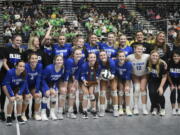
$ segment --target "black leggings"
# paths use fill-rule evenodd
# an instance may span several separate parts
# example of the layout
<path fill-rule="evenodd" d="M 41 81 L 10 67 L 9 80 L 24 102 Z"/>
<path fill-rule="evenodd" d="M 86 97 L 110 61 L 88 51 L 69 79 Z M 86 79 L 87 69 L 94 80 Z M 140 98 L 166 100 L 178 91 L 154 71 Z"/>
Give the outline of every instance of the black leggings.
<path fill-rule="evenodd" d="M 150 80 L 148 83 L 149 94 L 151 103 L 151 109 L 157 108 L 158 110 L 160 106 L 161 109 L 165 109 L 165 100 L 164 93 L 168 85 L 166 82 L 163 88 L 163 92 L 164 91 L 162 95 L 159 95 L 158 89 L 160 85 L 160 82 L 154 81 L 155 80 Z"/>
<path fill-rule="evenodd" d="M 4 93 L 3 89 L 2 91 L 2 86 L 0 86 L 1 90 L 0 100 L 1 110 L 2 111 L 4 111 L 5 102 L 6 96 Z"/>
<path fill-rule="evenodd" d="M 176 100 L 176 89 L 174 89 L 171 91 L 170 98 L 171 104 L 175 104 L 177 100 L 178 103 L 180 103 L 180 89 L 177 88 L 177 92 L 178 96 Z M 180 80 L 177 78 L 171 78 L 174 85 L 174 86 L 178 87 L 180 84 Z"/>

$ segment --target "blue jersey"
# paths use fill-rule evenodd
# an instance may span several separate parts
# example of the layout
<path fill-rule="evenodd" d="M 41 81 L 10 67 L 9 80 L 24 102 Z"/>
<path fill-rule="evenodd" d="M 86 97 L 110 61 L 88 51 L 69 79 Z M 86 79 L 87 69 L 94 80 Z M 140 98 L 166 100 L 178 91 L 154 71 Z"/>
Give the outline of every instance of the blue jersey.
<path fill-rule="evenodd" d="M 132 65 L 132 63 L 130 62 L 126 62 L 122 65 L 119 65 L 119 60 L 115 60 L 115 64 L 116 74 L 117 77 L 122 79 L 123 80 L 131 80 Z"/>
<path fill-rule="evenodd" d="M 34 91 L 37 93 L 38 93 L 40 89 L 41 80 L 42 70 L 42 64 L 37 64 L 36 68 L 33 70 L 32 69 L 29 63 L 28 62 L 25 66 L 26 71 L 27 75 L 27 85 L 28 89 L 33 88 L 37 89 Z"/>
<path fill-rule="evenodd" d="M 2 85 L 7 87 L 8 92 L 11 97 L 14 96 L 15 96 L 16 93 L 14 92 L 17 91 L 17 94 L 20 95 L 21 95 L 26 91 L 26 94 L 30 93 L 28 92 L 30 91 L 26 90 L 26 85 L 27 85 L 26 83 L 26 79 L 23 79 L 22 76 L 17 76 L 16 74 L 16 70 L 17 69 L 13 68 L 9 70 L 8 70 L 6 75 L 3 81 Z"/>
<path fill-rule="evenodd" d="M 91 43 L 86 43 L 84 44 L 85 48 L 85 53 L 86 57 L 87 57 L 89 53 L 95 53 L 97 57 L 98 55 L 99 57 L 100 46 L 99 48 L 100 44 L 101 43 L 97 42 L 97 45 L 92 46 L 92 45 L 89 44 Z"/>
<path fill-rule="evenodd" d="M 82 81 L 84 80 L 89 81 L 94 81 L 94 76 L 96 77 L 97 79 L 99 77 L 100 71 L 100 67 L 97 67 L 99 68 L 95 70 L 95 74 L 95 76 L 94 73 L 94 72 L 90 72 L 92 71 L 89 65 L 89 62 L 84 62 L 86 63 L 82 64 L 81 68 L 81 72 L 80 76 Z M 90 76 L 93 76 L 92 78 L 91 80 Z M 94 75 L 91 74 L 89 73 L 93 73 L 93 74 Z"/>
<path fill-rule="evenodd" d="M 80 70 L 82 64 L 84 63 L 84 58 L 82 58 L 77 62 L 79 63 L 75 63 L 75 62 L 74 58 L 68 58 L 66 62 L 65 63 L 65 73 L 66 71 L 65 76 L 65 81 L 68 81 L 70 77 L 74 76 L 73 77 L 76 79 L 74 80 L 79 80 L 80 78 L 80 72 L 81 68 Z"/>
<path fill-rule="evenodd" d="M 117 50 L 125 52 L 126 57 L 127 56 L 131 54 L 133 54 L 133 48 L 131 46 L 127 46 L 124 48 L 120 48 Z"/>
<path fill-rule="evenodd" d="M 100 70 L 105 69 L 110 70 L 111 74 L 115 75 L 115 63 L 110 57 L 108 60 L 109 65 L 108 66 L 103 64 L 101 60 L 99 60 Z"/>
<path fill-rule="evenodd" d="M 62 55 L 65 61 L 65 59 L 66 59 L 71 55 L 72 49 L 71 45 L 67 44 L 64 44 L 64 46 L 60 46 L 59 44 L 54 44 L 53 47 L 53 54 L 54 56 L 58 55 Z"/>
<path fill-rule="evenodd" d="M 64 68 L 60 69 L 60 71 L 58 72 L 55 71 L 55 65 L 53 64 L 48 65 L 43 71 L 42 78 L 42 91 L 44 92 L 50 89 L 49 87 L 53 87 L 54 89 L 54 85 L 56 87 L 58 82 L 59 82 L 60 79 L 64 79 L 64 75 L 65 71 Z"/>
<path fill-rule="evenodd" d="M 117 56 L 117 49 L 114 48 L 114 46 L 110 46 L 106 43 L 102 43 L 101 45 L 100 43 L 100 49 L 105 50 L 109 58 L 112 58 Z"/>

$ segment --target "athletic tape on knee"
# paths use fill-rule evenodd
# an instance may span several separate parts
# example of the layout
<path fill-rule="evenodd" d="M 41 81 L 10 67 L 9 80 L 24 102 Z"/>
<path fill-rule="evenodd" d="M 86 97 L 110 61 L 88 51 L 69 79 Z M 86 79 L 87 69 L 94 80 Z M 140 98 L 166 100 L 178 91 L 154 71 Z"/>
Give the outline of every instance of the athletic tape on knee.
<path fill-rule="evenodd" d="M 123 91 L 119 91 L 118 94 L 119 96 L 123 96 L 124 94 L 124 92 Z"/>
<path fill-rule="evenodd" d="M 95 97 L 92 93 L 89 97 L 90 100 L 93 101 L 95 100 Z"/>
<path fill-rule="evenodd" d="M 88 94 L 84 94 L 83 97 L 84 100 L 88 100 L 89 99 L 89 95 Z"/>
<path fill-rule="evenodd" d="M 106 92 L 107 91 L 104 90 L 100 91 L 100 95 L 101 97 L 105 97 L 106 96 Z"/>
<path fill-rule="evenodd" d="M 146 91 L 142 91 L 141 94 L 141 96 L 146 96 L 147 95 Z"/>
<path fill-rule="evenodd" d="M 41 98 L 35 98 L 35 102 L 36 104 L 40 104 L 41 102 Z"/>
<path fill-rule="evenodd" d="M 76 97 L 74 93 L 70 93 L 69 96 L 69 98 L 74 99 L 76 98 L 74 97 Z"/>
<path fill-rule="evenodd" d="M 60 94 L 59 97 L 60 100 L 66 100 L 66 94 Z"/>
<path fill-rule="evenodd" d="M 43 96 L 42 101 L 45 105 L 46 104 L 48 103 L 48 99 L 50 98 L 44 97 Z"/>
<path fill-rule="evenodd" d="M 125 96 L 130 96 L 130 92 L 128 91 L 126 91 L 125 94 Z"/>
<path fill-rule="evenodd" d="M 21 99 L 16 101 L 18 105 L 19 104 L 22 104 L 23 100 Z"/>
<path fill-rule="evenodd" d="M 115 97 L 116 95 L 117 97 L 117 91 L 111 91 L 111 96 Z"/>

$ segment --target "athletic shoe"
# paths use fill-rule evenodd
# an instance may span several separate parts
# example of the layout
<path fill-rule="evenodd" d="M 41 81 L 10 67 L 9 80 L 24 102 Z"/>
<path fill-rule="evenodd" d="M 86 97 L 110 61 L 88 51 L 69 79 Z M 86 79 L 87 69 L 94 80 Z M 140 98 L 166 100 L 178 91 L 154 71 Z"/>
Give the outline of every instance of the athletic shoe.
<path fill-rule="evenodd" d="M 138 108 L 135 107 L 133 111 L 134 116 L 135 115 L 138 115 L 139 113 L 139 112 Z"/>
<path fill-rule="evenodd" d="M 155 107 L 152 112 L 153 117 L 154 116 L 157 115 L 157 109 Z"/>
<path fill-rule="evenodd" d="M 95 119 L 99 118 L 97 114 L 97 111 L 91 111 L 91 115 L 92 114 L 94 119 Z"/>
<path fill-rule="evenodd" d="M 21 116 L 17 116 L 17 120 L 19 124 L 25 124 L 25 122 L 22 118 Z"/>
<path fill-rule="evenodd" d="M 82 114 L 83 115 L 82 118 L 84 119 L 88 119 L 88 115 L 87 111 L 83 111 Z"/>
<path fill-rule="evenodd" d="M 62 113 L 57 113 L 57 119 L 59 120 L 63 120 L 64 118 Z"/>
<path fill-rule="evenodd" d="M 0 118 L 2 121 L 6 121 L 5 114 L 4 112 L 0 112 Z"/>
<path fill-rule="evenodd" d="M 105 111 L 104 110 L 100 110 L 99 115 L 100 117 L 104 117 L 105 115 Z"/>
<path fill-rule="evenodd" d="M 143 115 L 148 115 L 148 112 L 146 108 L 144 108 L 143 111 Z"/>
<path fill-rule="evenodd" d="M 120 108 L 119 110 L 119 114 L 120 116 L 124 115 L 124 113 L 123 108 Z"/>
<path fill-rule="evenodd" d="M 172 115 L 174 115 L 174 117 L 177 113 L 175 108 L 173 108 L 172 111 Z"/>
<path fill-rule="evenodd" d="M 132 112 L 131 112 L 130 108 L 126 108 L 126 110 L 125 111 L 127 116 L 132 116 Z"/>
<path fill-rule="evenodd" d="M 12 125 L 12 121 L 11 117 L 7 117 L 6 124 L 7 126 L 11 126 Z"/>
<path fill-rule="evenodd" d="M 178 108 L 177 115 L 180 115 L 180 108 Z"/>
<path fill-rule="evenodd" d="M 76 119 L 78 117 L 73 113 L 67 113 L 67 117 L 72 119 Z"/>
<path fill-rule="evenodd" d="M 114 110 L 113 112 L 113 116 L 116 117 L 120 116 L 119 115 L 119 114 L 118 110 Z"/>
<path fill-rule="evenodd" d="M 165 109 L 161 109 L 160 112 L 160 116 L 165 116 Z"/>
<path fill-rule="evenodd" d="M 42 119 L 40 115 L 38 114 L 34 114 L 34 119 L 37 121 L 41 121 Z"/>
<path fill-rule="evenodd" d="M 27 120 L 26 116 L 24 115 L 21 116 L 22 120 L 26 122 Z"/>
<path fill-rule="evenodd" d="M 54 111 L 52 109 L 50 112 L 50 118 L 53 120 L 57 120 L 57 118 Z"/>
<path fill-rule="evenodd" d="M 48 119 L 46 113 L 46 111 L 44 110 L 42 110 L 41 115 L 42 121 L 47 121 Z"/>

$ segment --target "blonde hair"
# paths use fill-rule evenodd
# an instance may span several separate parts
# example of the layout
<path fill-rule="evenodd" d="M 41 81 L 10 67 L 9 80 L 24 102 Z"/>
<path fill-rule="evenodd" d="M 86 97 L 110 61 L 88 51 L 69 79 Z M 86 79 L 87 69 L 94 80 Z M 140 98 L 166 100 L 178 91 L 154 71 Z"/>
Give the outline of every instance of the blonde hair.
<path fill-rule="evenodd" d="M 159 32 L 156 37 L 155 42 L 155 50 L 157 50 L 158 46 L 157 47 L 158 41 L 157 39 L 160 34 L 164 34 L 165 36 L 165 33 L 163 32 Z M 166 39 L 162 45 L 163 45 L 163 51 L 166 52 L 167 50 L 167 48 Z"/>
<path fill-rule="evenodd" d="M 34 43 L 35 39 L 38 39 L 39 41 L 39 37 L 35 36 L 31 37 L 30 38 L 28 44 L 28 49 L 33 50 L 35 50 Z"/>
<path fill-rule="evenodd" d="M 162 63 L 161 59 L 159 58 L 156 64 L 156 68 L 155 66 L 157 72 L 157 76 L 159 76 L 160 70 L 160 66 Z M 149 57 L 148 64 L 148 68 L 147 66 L 148 72 L 152 72 L 152 64 L 153 66 L 152 62 L 151 57 Z M 150 56 L 154 53 L 157 53 L 159 55 L 157 50 L 152 50 L 150 54 Z"/>

